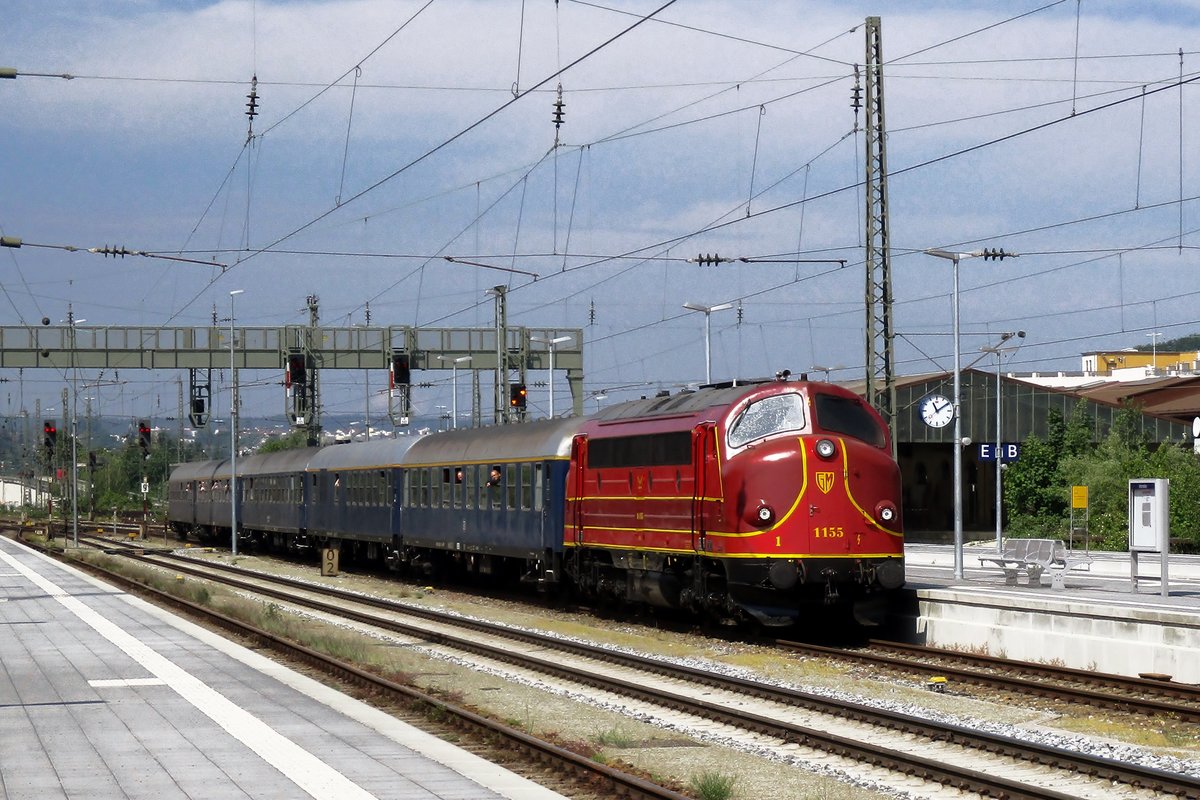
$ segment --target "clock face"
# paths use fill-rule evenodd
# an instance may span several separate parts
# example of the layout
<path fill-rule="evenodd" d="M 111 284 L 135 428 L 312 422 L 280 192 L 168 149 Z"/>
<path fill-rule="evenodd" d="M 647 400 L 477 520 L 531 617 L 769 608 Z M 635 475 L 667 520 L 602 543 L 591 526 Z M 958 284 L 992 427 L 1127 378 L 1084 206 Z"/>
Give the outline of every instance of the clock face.
<path fill-rule="evenodd" d="M 938 428 L 944 427 L 954 419 L 954 407 L 949 399 L 941 395 L 930 395 L 922 400 L 920 404 L 920 411 L 923 421 L 931 427 Z"/>

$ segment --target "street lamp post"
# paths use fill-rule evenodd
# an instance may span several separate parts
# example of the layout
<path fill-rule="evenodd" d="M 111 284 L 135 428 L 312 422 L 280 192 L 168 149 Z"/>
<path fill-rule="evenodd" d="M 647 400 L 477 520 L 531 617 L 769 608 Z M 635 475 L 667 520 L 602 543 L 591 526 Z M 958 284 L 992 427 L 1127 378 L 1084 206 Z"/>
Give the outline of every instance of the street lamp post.
<path fill-rule="evenodd" d="M 457 364 L 471 361 L 472 356 L 463 356 L 458 358 L 452 359 L 442 356 L 436 356 L 439 361 L 450 361 L 452 368 L 452 395 L 451 428 L 456 430 L 457 424 Z"/>
<path fill-rule="evenodd" d="M 71 407 L 71 483 L 73 547 L 78 548 L 78 475 L 77 442 L 77 413 L 78 409 L 76 353 L 76 326 L 86 320 L 73 318 L 73 312 L 68 308 L 68 321 L 70 325 L 71 349 L 72 390 Z"/>
<path fill-rule="evenodd" d="M 683 308 L 703 313 L 705 317 L 705 384 L 711 383 L 711 363 L 710 318 L 712 312 L 730 309 L 734 306 L 730 303 L 723 303 L 711 306 L 706 306 L 696 303 L 688 302 L 683 304 Z"/>
<path fill-rule="evenodd" d="M 568 336 L 564 336 L 552 338 L 534 337 L 530 336 L 531 341 L 546 344 L 549 351 L 549 379 L 548 383 L 549 393 L 549 419 L 555 418 L 554 403 L 554 365 L 555 345 L 573 341 L 572 337 Z"/>
<path fill-rule="evenodd" d="M 1002 333 L 1000 340 L 995 346 L 982 346 L 981 351 L 995 354 L 997 358 L 996 377 L 997 385 L 996 389 L 995 474 L 995 511 L 996 543 L 997 553 L 1002 552 L 1002 482 L 1001 478 L 1002 464 L 1002 384 L 1001 365 L 1004 349 L 1001 345 L 1014 337 L 1023 338 L 1027 335 L 1023 329 L 1015 332 L 1010 331 Z"/>
<path fill-rule="evenodd" d="M 230 351 L 231 379 L 230 433 L 231 445 L 230 503 L 231 507 L 231 550 L 232 556 L 237 557 L 237 502 L 236 479 L 236 464 L 238 436 L 237 388 L 234 339 L 234 301 L 236 296 L 241 294 L 245 291 L 240 289 L 230 291 L 229 347 Z"/>
<path fill-rule="evenodd" d="M 925 250 L 926 254 L 951 260 L 953 266 L 952 311 L 953 363 L 953 471 L 954 531 L 954 577 L 961 580 L 964 576 L 963 553 L 962 449 L 961 413 L 960 411 L 961 383 L 959 327 L 959 260 L 983 255 L 982 251 L 966 253 L 952 252 L 935 248 Z"/>

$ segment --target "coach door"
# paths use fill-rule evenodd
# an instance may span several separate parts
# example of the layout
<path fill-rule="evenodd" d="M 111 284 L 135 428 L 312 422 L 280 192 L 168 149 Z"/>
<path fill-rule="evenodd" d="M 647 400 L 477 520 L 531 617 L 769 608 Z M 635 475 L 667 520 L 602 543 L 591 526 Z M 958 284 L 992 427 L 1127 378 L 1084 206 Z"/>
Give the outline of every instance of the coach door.
<path fill-rule="evenodd" d="M 707 550 L 706 529 L 705 499 L 709 494 L 709 454 L 714 452 L 715 426 L 709 423 L 698 426 L 692 430 L 691 441 L 691 467 L 692 477 L 691 520 L 692 548 L 697 554 Z"/>
<path fill-rule="evenodd" d="M 584 507 L 586 487 L 585 479 L 587 470 L 588 442 L 586 435 L 577 435 L 572 441 L 572 452 L 568 480 L 567 494 L 569 510 L 566 522 L 570 529 L 568 535 L 577 545 L 582 545 L 584 538 L 585 511 Z"/>

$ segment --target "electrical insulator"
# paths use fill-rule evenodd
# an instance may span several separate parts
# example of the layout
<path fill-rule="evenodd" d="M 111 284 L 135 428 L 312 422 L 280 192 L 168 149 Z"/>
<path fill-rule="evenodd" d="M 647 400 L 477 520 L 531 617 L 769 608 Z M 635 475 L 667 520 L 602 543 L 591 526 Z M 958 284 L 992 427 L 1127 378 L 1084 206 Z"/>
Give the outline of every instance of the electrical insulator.
<path fill-rule="evenodd" d="M 860 79 L 860 73 L 859 64 L 854 64 L 854 85 L 852 89 L 852 100 L 851 107 L 857 112 L 862 106 L 862 89 Z"/>
<path fill-rule="evenodd" d="M 554 106 L 553 119 L 556 129 L 561 127 L 564 122 L 564 112 L 565 104 L 562 98 L 562 87 L 560 82 L 557 88 L 557 97 L 553 105 Z"/>
<path fill-rule="evenodd" d="M 1007 252 L 1001 248 L 989 248 L 983 250 L 983 256 L 984 260 L 1002 260 L 1008 257 L 1016 257 L 1017 254 Z"/>
<path fill-rule="evenodd" d="M 589 326 L 594 325 L 596 316 L 596 313 L 594 300 L 590 301 L 589 316 Z"/>
<path fill-rule="evenodd" d="M 246 113 L 251 122 L 258 115 L 257 108 L 257 79 L 256 74 L 252 76 L 251 87 L 251 91 L 247 96 L 248 102 L 246 105 L 247 110 Z"/>
<path fill-rule="evenodd" d="M 740 325 L 742 324 L 744 317 L 744 311 L 742 303 L 739 301 L 736 311 L 737 315 L 737 324 Z"/>

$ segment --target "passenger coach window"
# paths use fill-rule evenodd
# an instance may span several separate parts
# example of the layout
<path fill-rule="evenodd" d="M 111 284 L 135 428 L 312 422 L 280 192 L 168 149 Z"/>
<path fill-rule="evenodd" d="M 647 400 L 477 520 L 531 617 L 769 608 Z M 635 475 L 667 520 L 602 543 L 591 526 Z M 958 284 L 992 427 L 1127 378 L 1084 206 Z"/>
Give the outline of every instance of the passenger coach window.
<path fill-rule="evenodd" d="M 544 478 L 543 471 L 543 465 L 539 463 L 534 466 L 534 476 L 533 480 L 534 492 L 534 502 L 533 509 L 540 511 L 543 507 L 544 489 L 543 482 Z"/>
<path fill-rule="evenodd" d="M 817 425 L 824 431 L 843 434 L 863 441 L 877 447 L 883 447 L 886 441 L 883 426 L 867 408 L 862 400 L 835 395 L 818 393 L 814 397 L 815 412 Z"/>
<path fill-rule="evenodd" d="M 465 503 L 465 508 L 472 509 L 476 508 L 477 494 L 477 479 L 478 465 L 469 465 L 464 468 L 463 487 L 463 491 Z"/>
<path fill-rule="evenodd" d="M 729 426 L 727 438 L 729 447 L 739 447 L 757 439 L 776 433 L 803 429 L 805 422 L 803 399 L 800 395 L 791 393 L 764 398 L 751 404 L 739 414 Z"/>
<path fill-rule="evenodd" d="M 530 510 L 533 506 L 533 476 L 532 465 L 528 463 L 520 464 L 521 478 L 521 508 L 524 510 Z"/>

